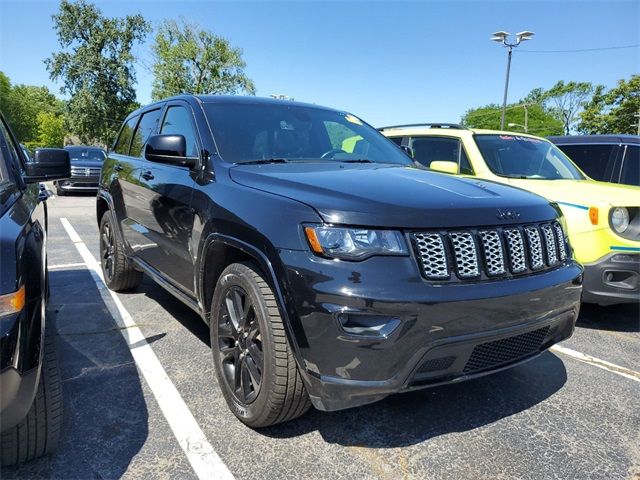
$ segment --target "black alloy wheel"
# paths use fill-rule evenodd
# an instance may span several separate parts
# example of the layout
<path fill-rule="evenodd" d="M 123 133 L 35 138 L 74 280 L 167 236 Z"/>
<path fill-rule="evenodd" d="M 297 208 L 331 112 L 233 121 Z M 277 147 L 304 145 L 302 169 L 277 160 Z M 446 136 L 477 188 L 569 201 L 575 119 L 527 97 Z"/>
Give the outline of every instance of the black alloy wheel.
<path fill-rule="evenodd" d="M 220 307 L 221 314 L 218 318 L 218 349 L 225 381 L 237 400 L 246 405 L 251 404 L 259 394 L 262 382 L 262 375 L 264 367 L 264 358 L 261 333 L 254 306 L 247 292 L 239 286 L 235 285 L 228 290 L 222 300 Z"/>

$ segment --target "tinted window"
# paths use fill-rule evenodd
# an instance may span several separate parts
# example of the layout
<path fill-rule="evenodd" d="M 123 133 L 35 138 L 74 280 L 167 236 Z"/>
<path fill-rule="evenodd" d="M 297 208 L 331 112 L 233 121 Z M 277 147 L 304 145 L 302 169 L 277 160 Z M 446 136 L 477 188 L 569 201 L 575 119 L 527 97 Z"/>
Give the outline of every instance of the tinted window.
<path fill-rule="evenodd" d="M 455 138 L 439 137 L 422 137 L 413 139 L 412 146 L 414 153 L 414 158 L 424 166 L 429 167 L 432 161 L 447 161 L 457 163 L 461 174 L 473 174 L 469 160 L 461 144 L 460 140 Z"/>
<path fill-rule="evenodd" d="M 270 104 L 210 103 L 205 105 L 205 111 L 211 122 L 215 140 L 222 156 L 226 161 L 241 162 L 275 158 L 282 158 L 292 161 L 324 161 L 331 162 L 366 161 L 407 165 L 411 163 L 410 159 L 376 130 L 369 126 L 353 115 L 343 112 L 295 104 Z"/>
<path fill-rule="evenodd" d="M 390 140 L 399 146 L 402 144 L 403 137 L 388 137 Z"/>
<path fill-rule="evenodd" d="M 17 153 L 12 143 L 7 129 L 2 121 L 0 121 L 0 193 L 14 184 L 12 177 L 9 172 L 11 165 L 17 165 Z"/>
<path fill-rule="evenodd" d="M 104 153 L 101 149 L 73 148 L 69 148 L 65 149 L 69 152 L 70 161 L 85 160 L 94 160 L 103 161 L 105 157 Z"/>
<path fill-rule="evenodd" d="M 156 132 L 156 131 L 161 111 L 162 110 L 158 109 L 147 112 L 143 114 L 137 127 L 134 134 L 129 155 L 133 157 L 141 157 L 143 149 L 149 137 Z"/>
<path fill-rule="evenodd" d="M 120 154 L 124 155 L 128 155 L 129 151 L 129 148 L 133 134 L 134 129 L 138 118 L 137 115 L 126 122 L 123 126 L 117 141 L 113 148 L 114 152 Z"/>
<path fill-rule="evenodd" d="M 566 155 L 550 142 L 537 138 L 514 135 L 475 135 L 476 143 L 488 167 L 494 174 L 510 178 L 545 179 L 583 179 L 583 175 L 579 172 Z"/>
<path fill-rule="evenodd" d="M 589 176 L 594 179 L 604 181 L 609 181 L 610 177 L 606 174 L 608 162 L 614 161 L 618 145 L 601 145 L 593 144 L 591 145 L 564 145 L 559 147 L 567 156 L 573 160 L 575 164 L 585 172 Z"/>
<path fill-rule="evenodd" d="M 179 106 L 171 106 L 168 109 L 163 122 L 160 133 L 163 134 L 175 134 L 184 135 L 186 142 L 186 152 L 187 156 L 194 157 L 198 157 L 198 148 L 195 134 L 189 111 L 185 107 Z"/>
<path fill-rule="evenodd" d="M 640 186 L 640 147 L 636 146 L 628 145 L 624 159 L 624 163 L 620 183 Z"/>

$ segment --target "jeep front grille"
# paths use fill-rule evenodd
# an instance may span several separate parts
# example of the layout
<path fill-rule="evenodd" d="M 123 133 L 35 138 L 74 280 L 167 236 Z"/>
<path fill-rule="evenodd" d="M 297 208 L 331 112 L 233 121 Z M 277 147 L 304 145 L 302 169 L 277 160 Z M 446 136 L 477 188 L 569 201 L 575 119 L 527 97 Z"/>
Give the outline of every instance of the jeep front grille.
<path fill-rule="evenodd" d="M 557 222 L 532 225 L 443 231 L 413 232 L 411 237 L 423 276 L 428 280 L 437 281 L 476 280 L 531 273 L 542 271 L 555 267 L 566 260 L 569 252 L 562 226 Z"/>

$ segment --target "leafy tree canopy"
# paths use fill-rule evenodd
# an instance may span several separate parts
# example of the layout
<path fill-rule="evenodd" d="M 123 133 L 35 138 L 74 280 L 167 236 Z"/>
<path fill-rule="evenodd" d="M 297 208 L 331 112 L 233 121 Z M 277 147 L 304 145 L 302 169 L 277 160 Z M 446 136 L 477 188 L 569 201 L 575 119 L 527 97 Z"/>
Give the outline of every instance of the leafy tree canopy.
<path fill-rule="evenodd" d="M 20 85 L 12 85 L 10 80 L 4 73 L 0 71 L 0 109 L 20 142 L 24 143 L 36 141 L 39 134 L 38 114 L 43 113 L 49 113 L 53 115 L 62 115 L 65 105 L 63 101 L 59 99 L 44 86 Z"/>
<path fill-rule="evenodd" d="M 580 114 L 580 122 L 577 129 L 582 133 L 591 134 L 601 133 L 620 134 L 638 134 L 638 129 L 637 125 L 640 121 L 640 117 L 636 116 L 640 114 L 640 75 L 635 74 L 628 80 L 621 79 L 614 88 L 608 91 L 602 86 L 597 87 L 591 99 Z"/>
<path fill-rule="evenodd" d="M 566 83 L 563 81 L 559 81 L 547 91 L 542 93 L 541 99 L 544 105 L 553 109 L 556 117 L 562 120 L 564 130 L 564 134 L 568 135 L 574 129 L 579 118 L 579 113 L 585 106 L 594 93 L 595 87 L 590 82 L 577 82 L 571 81 Z"/>
<path fill-rule="evenodd" d="M 545 136 L 561 134 L 563 130 L 563 126 L 561 121 L 541 106 L 534 104 L 528 104 L 528 133 L 540 136 Z M 472 128 L 500 130 L 501 106 L 494 104 L 485 106 L 473 109 L 466 112 L 462 119 L 463 124 L 468 127 Z M 507 106 L 505 118 L 505 128 L 511 131 L 518 132 L 524 132 L 525 118 L 525 109 L 523 104 L 513 104 Z"/>
<path fill-rule="evenodd" d="M 84 0 L 62 0 L 57 14 L 53 15 L 54 26 L 62 50 L 53 54 L 45 62 L 52 80 L 62 80 L 62 92 L 69 94 L 71 98 L 68 104 L 68 117 L 71 129 L 84 142 L 92 142 L 108 145 L 116 135 L 122 120 L 135 105 L 135 74 L 133 68 L 134 57 L 131 51 L 134 44 L 142 41 L 150 30 L 149 25 L 141 15 L 133 15 L 122 18 L 108 18 L 94 5 Z"/>
<path fill-rule="evenodd" d="M 242 50 L 231 45 L 229 41 L 209 31 L 202 30 L 198 26 L 181 21 L 168 20 L 162 23 L 155 38 L 155 42 L 152 48 L 155 56 L 153 71 L 155 76 L 153 84 L 152 97 L 156 100 L 181 93 L 204 94 L 235 94 L 242 93 L 255 94 L 255 85 L 244 73 L 245 63 L 242 57 Z"/>

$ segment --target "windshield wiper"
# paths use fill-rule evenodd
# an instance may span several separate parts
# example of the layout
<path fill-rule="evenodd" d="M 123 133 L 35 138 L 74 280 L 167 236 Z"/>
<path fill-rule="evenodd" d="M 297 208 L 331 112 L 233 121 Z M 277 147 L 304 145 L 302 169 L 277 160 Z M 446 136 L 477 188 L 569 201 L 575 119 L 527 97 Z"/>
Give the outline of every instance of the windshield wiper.
<path fill-rule="evenodd" d="M 250 165 L 263 164 L 284 163 L 288 163 L 289 161 L 288 159 L 282 158 L 270 158 L 268 159 L 260 159 L 252 160 L 248 161 L 236 162 L 237 165 Z"/>
<path fill-rule="evenodd" d="M 344 160 L 340 160 L 340 163 L 377 163 L 373 161 L 368 159 L 346 159 Z"/>

